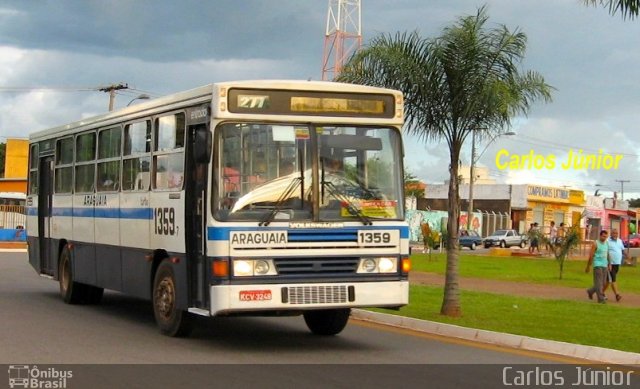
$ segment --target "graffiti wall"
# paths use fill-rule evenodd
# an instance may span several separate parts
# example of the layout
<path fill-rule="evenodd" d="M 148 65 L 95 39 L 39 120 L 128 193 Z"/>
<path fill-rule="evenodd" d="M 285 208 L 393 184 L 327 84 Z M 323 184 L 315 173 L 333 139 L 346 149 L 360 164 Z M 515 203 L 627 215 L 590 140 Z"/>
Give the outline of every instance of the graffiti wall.
<path fill-rule="evenodd" d="M 434 211 L 406 210 L 406 220 L 409 225 L 410 241 L 413 242 L 423 242 L 423 240 L 420 225 L 427 222 L 432 231 L 445 231 L 448 214 L 446 211 Z M 471 229 L 478 232 L 482 231 L 482 214 L 473 212 L 472 226 Z M 466 228 L 467 220 L 467 213 L 463 212 L 460 217 L 460 224 L 461 228 Z"/>

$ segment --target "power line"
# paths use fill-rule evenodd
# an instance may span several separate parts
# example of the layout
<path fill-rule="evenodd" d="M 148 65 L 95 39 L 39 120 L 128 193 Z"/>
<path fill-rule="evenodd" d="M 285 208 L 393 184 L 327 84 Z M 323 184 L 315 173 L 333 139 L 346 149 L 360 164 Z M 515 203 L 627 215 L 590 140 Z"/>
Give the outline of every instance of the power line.
<path fill-rule="evenodd" d="M 56 87 L 58 86 L 46 87 L 24 86 L 25 87 L 15 86 L 0 86 L 0 92 L 4 91 L 9 92 L 19 92 L 42 91 L 48 91 L 69 92 L 90 91 L 94 91 L 99 90 L 95 87 L 73 87 L 75 86 L 67 87 Z"/>
<path fill-rule="evenodd" d="M 92 92 L 99 91 L 106 86 L 0 86 L 0 92 L 27 92 L 42 91 L 65 92 Z M 160 93 L 138 89 L 134 87 L 129 87 L 128 90 L 131 91 L 131 95 L 138 93 L 138 94 L 143 93 L 155 97 L 161 96 Z"/>
<path fill-rule="evenodd" d="M 518 139 L 522 138 L 530 140 L 529 142 L 521 141 L 521 143 L 527 143 L 550 148 L 562 150 L 571 149 L 580 149 L 586 151 L 598 153 L 601 149 L 595 149 L 588 147 L 582 147 L 573 145 L 569 145 L 561 143 L 549 141 L 544 140 L 524 135 L 519 135 Z M 622 153 L 616 153 L 616 154 L 625 156 L 636 157 L 640 157 L 640 154 Z"/>

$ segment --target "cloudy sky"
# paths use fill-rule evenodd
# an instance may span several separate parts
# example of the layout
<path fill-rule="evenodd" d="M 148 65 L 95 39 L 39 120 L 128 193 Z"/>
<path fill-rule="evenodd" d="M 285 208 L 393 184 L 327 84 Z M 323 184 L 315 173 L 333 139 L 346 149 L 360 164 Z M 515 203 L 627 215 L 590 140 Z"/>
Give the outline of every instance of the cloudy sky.
<path fill-rule="evenodd" d="M 216 0 L 8 1 L 0 1 L 0 137 L 26 137 L 31 132 L 105 112 L 108 106 L 108 94 L 95 91 L 97 87 L 125 81 L 132 89 L 119 92 L 115 108 L 122 107 L 143 92 L 155 97 L 214 82 L 244 79 L 320 79 L 327 0 Z M 487 4 L 491 24 L 506 24 L 510 29 L 519 28 L 528 35 L 528 50 L 522 68 L 539 71 L 555 89 L 553 103 L 534 105 L 528 118 L 517 118 L 512 129 L 517 135 L 498 139 L 481 155 L 480 164 L 488 167 L 492 177 L 502 182 L 577 186 L 591 194 L 598 184 L 605 193 L 621 189 L 618 180 L 630 180 L 625 185 L 626 197 L 640 193 L 640 130 L 640 20 L 625 21 L 619 16 L 610 16 L 605 8 L 584 7 L 581 0 L 363 0 L 362 24 L 365 43 L 377 34 L 416 30 L 424 37 L 436 36 L 458 16 L 472 14 L 483 4 Z M 500 170 L 495 163 L 496 153 L 503 148 L 513 155 L 528 154 L 555 155 L 559 166 L 571 149 L 593 154 L 599 150 L 623 156 L 617 170 Z M 444 144 L 423 144 L 408 138 L 405 164 L 409 171 L 428 183 L 441 182 L 447 178 L 448 156 Z M 469 147 L 465 147 L 464 159 L 469 160 Z"/>

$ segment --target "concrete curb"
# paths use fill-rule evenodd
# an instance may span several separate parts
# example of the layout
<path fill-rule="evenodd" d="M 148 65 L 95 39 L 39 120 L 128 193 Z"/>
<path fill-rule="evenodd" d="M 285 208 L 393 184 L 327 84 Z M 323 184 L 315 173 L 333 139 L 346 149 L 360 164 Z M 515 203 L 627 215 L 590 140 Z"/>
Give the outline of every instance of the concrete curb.
<path fill-rule="evenodd" d="M 351 316 L 356 319 L 433 334 L 519 349 L 535 351 L 559 355 L 601 363 L 624 365 L 640 365 L 640 354 L 592 346 L 581 345 L 557 341 L 534 338 L 526 336 L 503 333 L 429 321 L 395 315 L 373 312 L 353 308 Z"/>
<path fill-rule="evenodd" d="M 4 248 L 0 247 L 0 253 L 7 252 L 15 252 L 26 253 L 28 249 L 24 248 Z"/>

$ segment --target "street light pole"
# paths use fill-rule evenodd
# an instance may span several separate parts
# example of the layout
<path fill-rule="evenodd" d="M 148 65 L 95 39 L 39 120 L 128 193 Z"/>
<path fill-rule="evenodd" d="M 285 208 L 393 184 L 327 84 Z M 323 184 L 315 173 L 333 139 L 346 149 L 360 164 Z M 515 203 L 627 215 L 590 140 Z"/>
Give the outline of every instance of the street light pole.
<path fill-rule="evenodd" d="M 472 132 L 472 141 L 471 162 L 470 167 L 469 190 L 468 206 L 467 217 L 467 231 L 471 231 L 471 226 L 473 210 L 473 191 L 475 171 L 475 163 L 476 155 L 475 157 L 476 143 L 476 131 L 475 128 Z"/>
<path fill-rule="evenodd" d="M 472 145 L 470 170 L 469 187 L 468 209 L 467 214 L 467 231 L 471 231 L 471 226 L 473 211 L 474 196 L 473 192 L 475 177 L 475 165 L 480 158 L 488 148 L 490 144 L 494 142 L 498 137 L 503 136 L 509 136 L 516 135 L 516 133 L 512 131 L 497 134 L 492 137 L 487 144 L 483 150 L 476 157 L 476 129 L 474 129 L 472 133 Z"/>
<path fill-rule="evenodd" d="M 131 105 L 134 101 L 139 100 L 150 99 L 150 96 L 146 94 L 141 94 L 131 100 L 126 106 L 127 107 Z"/>

